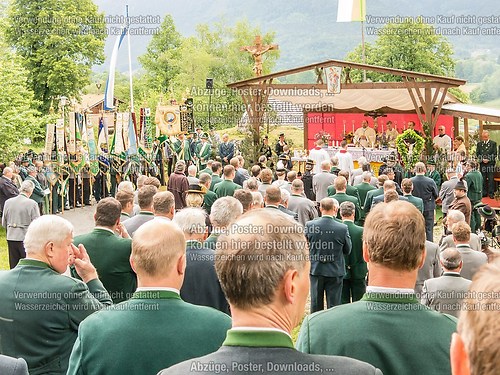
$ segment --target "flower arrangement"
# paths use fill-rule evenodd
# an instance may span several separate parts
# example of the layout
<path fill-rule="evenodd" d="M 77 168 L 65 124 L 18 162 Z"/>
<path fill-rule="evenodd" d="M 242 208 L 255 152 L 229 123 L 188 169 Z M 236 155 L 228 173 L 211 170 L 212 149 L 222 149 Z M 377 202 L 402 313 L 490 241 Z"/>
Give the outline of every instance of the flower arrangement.
<path fill-rule="evenodd" d="M 322 130 L 320 131 L 314 135 L 314 138 L 316 141 L 321 139 L 327 146 L 331 139 L 331 135 L 323 130 Z"/>
<path fill-rule="evenodd" d="M 396 146 L 399 153 L 404 164 L 406 169 L 412 169 L 415 165 L 420 159 L 423 149 L 424 151 L 425 142 L 424 138 L 418 135 L 414 130 L 408 129 L 396 138 Z"/>

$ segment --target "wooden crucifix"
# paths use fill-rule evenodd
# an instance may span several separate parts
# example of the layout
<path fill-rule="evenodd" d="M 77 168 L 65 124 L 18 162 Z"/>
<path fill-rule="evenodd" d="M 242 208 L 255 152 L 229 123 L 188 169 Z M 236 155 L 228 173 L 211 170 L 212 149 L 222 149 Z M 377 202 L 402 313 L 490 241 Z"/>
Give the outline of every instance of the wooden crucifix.
<path fill-rule="evenodd" d="M 245 46 L 240 48 L 240 51 L 245 51 L 250 53 L 253 57 L 255 62 L 253 70 L 256 77 L 262 76 L 263 67 L 263 60 L 262 56 L 267 52 L 273 50 L 278 50 L 279 48 L 278 44 L 266 45 L 262 45 L 262 39 L 260 35 L 255 37 L 254 46 Z"/>

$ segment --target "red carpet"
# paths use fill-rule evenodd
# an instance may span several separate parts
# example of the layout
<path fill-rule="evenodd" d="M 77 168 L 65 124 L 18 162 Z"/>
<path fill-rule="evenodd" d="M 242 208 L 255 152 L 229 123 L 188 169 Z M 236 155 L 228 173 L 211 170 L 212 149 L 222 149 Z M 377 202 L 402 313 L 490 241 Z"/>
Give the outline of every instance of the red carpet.
<path fill-rule="evenodd" d="M 492 208 L 496 209 L 500 209 L 500 200 L 490 199 L 492 198 L 486 197 L 482 199 L 482 202 L 488 205 Z"/>

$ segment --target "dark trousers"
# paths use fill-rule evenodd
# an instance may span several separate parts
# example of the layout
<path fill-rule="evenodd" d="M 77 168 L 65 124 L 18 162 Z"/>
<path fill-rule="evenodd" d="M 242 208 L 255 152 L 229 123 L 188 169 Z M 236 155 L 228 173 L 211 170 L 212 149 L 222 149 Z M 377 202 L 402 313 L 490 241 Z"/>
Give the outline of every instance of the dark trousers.
<path fill-rule="evenodd" d="M 481 229 L 481 217 L 477 209 L 473 209 L 471 215 L 471 223 L 470 221 L 471 232 L 475 234 L 478 229 Z M 473 207 L 482 201 L 471 201 L 472 208 Z"/>
<path fill-rule="evenodd" d="M 490 196 L 494 194 L 495 190 L 494 173 L 495 168 L 493 163 L 489 162 L 491 163 L 486 164 L 480 163 L 480 170 L 483 177 L 483 196 L 490 195 Z"/>
<path fill-rule="evenodd" d="M 68 183 L 69 188 L 68 197 L 70 206 L 74 207 L 75 206 L 75 202 L 77 203 L 81 203 L 81 198 L 80 187 L 77 183 L 76 179 L 74 178 L 69 178 Z"/>
<path fill-rule="evenodd" d="M 361 279 L 343 279 L 342 292 L 342 304 L 358 301 L 362 298 L 365 293 L 366 289 L 365 278 Z"/>
<path fill-rule="evenodd" d="M 108 190 L 107 185 L 106 176 L 101 173 L 103 172 L 99 172 L 96 176 L 95 178 L 94 189 L 94 195 L 96 202 L 98 202 L 102 199 L 107 197 L 108 195 Z"/>
<path fill-rule="evenodd" d="M 24 248 L 23 241 L 15 241 L 7 240 L 8 249 L 9 255 L 9 261 L 10 269 L 13 269 L 18 264 L 19 260 L 25 258 L 26 256 L 25 250 Z"/>
<path fill-rule="evenodd" d="M 433 237 L 434 217 L 434 210 L 428 210 L 423 212 L 423 214 L 425 221 L 426 235 L 426 239 L 431 242 L 433 242 Z"/>
<path fill-rule="evenodd" d="M 324 297 L 326 293 L 327 309 L 341 304 L 342 284 L 343 277 L 329 277 L 310 275 L 311 297 L 311 313 L 323 310 L 324 308 Z"/>
<path fill-rule="evenodd" d="M 90 205 L 90 197 L 91 193 L 90 182 L 90 178 L 83 178 L 83 203 L 86 205 Z"/>

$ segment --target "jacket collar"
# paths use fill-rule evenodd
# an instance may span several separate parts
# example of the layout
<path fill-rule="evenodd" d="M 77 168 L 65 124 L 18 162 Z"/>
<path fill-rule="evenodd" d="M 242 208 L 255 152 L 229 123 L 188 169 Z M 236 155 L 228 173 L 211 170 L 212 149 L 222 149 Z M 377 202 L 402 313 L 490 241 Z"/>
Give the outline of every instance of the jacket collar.
<path fill-rule="evenodd" d="M 181 299 L 178 293 L 177 293 L 173 291 L 163 290 L 149 290 L 145 291 L 135 291 L 131 298 L 134 299 Z"/>
<path fill-rule="evenodd" d="M 23 266 L 33 266 L 37 267 L 50 269 L 51 267 L 46 263 L 38 260 L 32 259 L 21 259 L 18 264 L 18 265 Z"/>
<path fill-rule="evenodd" d="M 225 346 L 235 346 L 258 347 L 271 347 L 294 348 L 292 340 L 286 333 L 272 330 L 237 330 L 232 329 L 227 332 L 226 338 L 223 344 Z"/>

